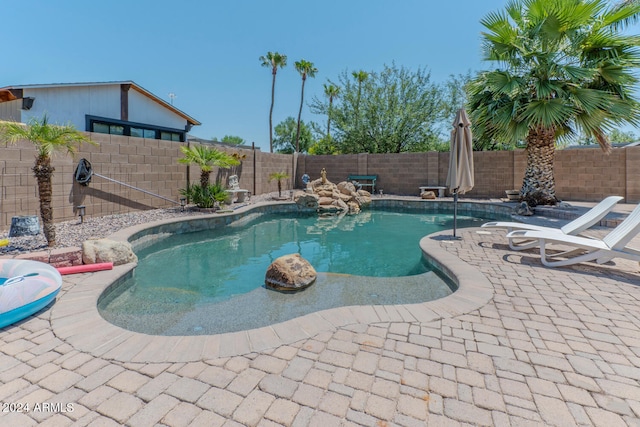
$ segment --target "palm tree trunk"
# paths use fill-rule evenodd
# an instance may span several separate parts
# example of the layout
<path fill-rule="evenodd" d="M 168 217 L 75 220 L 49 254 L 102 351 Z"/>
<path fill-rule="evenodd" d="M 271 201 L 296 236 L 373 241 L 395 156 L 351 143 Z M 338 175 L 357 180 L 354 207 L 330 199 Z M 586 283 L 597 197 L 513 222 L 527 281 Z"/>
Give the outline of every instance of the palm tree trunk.
<path fill-rule="evenodd" d="M 32 170 L 37 181 L 39 195 L 40 209 L 40 213 L 43 225 L 43 231 L 49 247 L 53 247 L 56 243 L 55 228 L 53 220 L 52 197 L 52 178 L 55 168 L 51 166 L 51 158 L 48 156 L 37 156 L 36 163 Z"/>
<path fill-rule="evenodd" d="M 302 79 L 301 101 L 298 117 L 297 123 L 296 142 L 296 152 L 299 152 L 299 143 L 300 129 L 301 115 L 303 106 L 304 92 L 304 87 L 306 79 L 304 75 Z"/>
<path fill-rule="evenodd" d="M 281 180 L 278 180 L 277 182 L 278 186 L 278 190 L 279 196 L 277 197 L 281 198 L 281 190 L 282 186 L 281 184 Z"/>
<path fill-rule="evenodd" d="M 327 132 L 327 136 L 330 137 L 330 127 L 331 115 L 333 99 L 331 96 L 329 99 L 329 105 L 328 114 Z"/>
<path fill-rule="evenodd" d="M 520 195 L 523 199 L 533 206 L 540 204 L 554 204 L 558 202 L 555 191 L 555 181 L 553 168 L 555 153 L 555 128 L 548 129 L 541 127 L 530 130 L 526 140 L 527 165 Z"/>
<path fill-rule="evenodd" d="M 201 171 L 200 183 L 202 188 L 204 189 L 209 185 L 210 179 L 210 171 Z"/>
<path fill-rule="evenodd" d="M 273 150 L 273 134 L 272 117 L 274 105 L 274 96 L 276 76 L 277 71 L 276 67 L 274 67 L 272 73 L 273 76 L 272 81 L 271 102 L 269 118 L 270 140 L 270 151 L 272 154 Z"/>

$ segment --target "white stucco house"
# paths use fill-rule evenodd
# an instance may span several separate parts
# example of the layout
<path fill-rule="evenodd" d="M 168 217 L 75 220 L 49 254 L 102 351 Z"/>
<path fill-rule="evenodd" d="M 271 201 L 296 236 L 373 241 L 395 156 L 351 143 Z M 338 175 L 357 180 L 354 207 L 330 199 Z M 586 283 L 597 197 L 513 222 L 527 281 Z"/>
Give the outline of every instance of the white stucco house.
<path fill-rule="evenodd" d="M 45 113 L 51 123 L 72 124 L 79 130 L 137 137 L 179 141 L 185 141 L 187 134 L 192 127 L 201 123 L 132 81 L 116 81 L 112 82 L 38 84 L 0 87 L 0 120 L 16 121 L 26 123 L 34 117 L 40 119 Z"/>

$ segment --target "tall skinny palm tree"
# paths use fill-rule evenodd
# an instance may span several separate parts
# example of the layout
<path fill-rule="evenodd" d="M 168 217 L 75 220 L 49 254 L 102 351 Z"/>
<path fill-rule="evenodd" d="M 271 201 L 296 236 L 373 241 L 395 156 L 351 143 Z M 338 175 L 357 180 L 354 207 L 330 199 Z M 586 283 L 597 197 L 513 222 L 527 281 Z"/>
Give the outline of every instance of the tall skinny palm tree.
<path fill-rule="evenodd" d="M 352 75 L 358 83 L 357 97 L 356 102 L 356 108 L 355 115 L 356 113 L 355 121 L 355 125 L 357 131 L 358 125 L 360 112 L 359 111 L 361 96 L 362 88 L 362 84 L 369 78 L 369 73 L 363 70 L 362 70 L 352 72 Z"/>
<path fill-rule="evenodd" d="M 339 96 L 340 88 L 330 83 L 328 84 L 324 83 L 324 89 L 325 94 L 329 99 L 328 117 L 327 130 L 327 136 L 331 137 L 330 136 L 330 127 L 332 111 L 333 101 Z"/>
<path fill-rule="evenodd" d="M 474 127 L 474 134 L 479 140 L 505 142 L 526 141 L 527 164 L 520 196 L 532 204 L 553 204 L 557 202 L 553 165 L 557 139 L 583 133 L 596 139 L 605 153 L 612 149 L 606 134 L 624 124 L 640 125 L 640 105 L 632 95 L 637 79 L 634 74 L 640 63 L 640 37 L 621 33 L 621 29 L 640 14 L 640 2 L 627 2 L 612 6 L 605 0 L 510 0 L 503 12 L 489 13 L 481 22 L 486 29 L 484 36 L 484 58 L 498 65 L 496 70 L 480 73 L 469 85 L 470 92 L 469 109 Z"/>
<path fill-rule="evenodd" d="M 307 77 L 314 77 L 318 70 L 315 68 L 313 63 L 303 59 L 295 62 L 295 67 L 297 71 L 301 74 L 302 80 L 301 100 L 297 123 L 296 144 L 296 152 L 299 152 L 300 123 L 304 99 L 304 88 Z"/>
<path fill-rule="evenodd" d="M 48 118 L 45 114 L 42 119 L 32 118 L 26 127 L 20 123 L 10 122 L 0 123 L 0 139 L 5 143 L 15 143 L 21 140 L 27 140 L 34 144 L 37 151 L 35 163 L 32 169 L 37 182 L 39 198 L 40 215 L 43 223 L 43 231 L 49 247 L 56 246 L 55 226 L 53 220 L 52 193 L 52 179 L 55 169 L 52 165 L 52 157 L 55 152 L 65 150 L 69 154 L 74 154 L 79 144 L 86 142 L 95 144 L 90 138 L 70 125 L 56 125 L 48 123 Z"/>
<path fill-rule="evenodd" d="M 209 147 L 202 145 L 193 145 L 191 146 L 180 146 L 180 150 L 184 154 L 183 158 L 178 159 L 178 162 L 185 164 L 195 164 L 199 166 L 201 170 L 200 181 L 201 188 L 207 188 L 210 182 L 210 175 L 215 166 L 226 169 L 239 164 L 240 160 L 225 152 Z"/>
<path fill-rule="evenodd" d="M 272 118 L 274 103 L 274 99 L 276 76 L 278 68 L 282 68 L 286 66 L 287 59 L 286 55 L 275 52 L 268 52 L 266 56 L 261 56 L 259 59 L 264 67 L 270 67 L 272 71 L 272 80 L 271 99 L 271 103 L 269 117 L 270 145 L 270 152 L 273 152 L 273 131 Z"/>

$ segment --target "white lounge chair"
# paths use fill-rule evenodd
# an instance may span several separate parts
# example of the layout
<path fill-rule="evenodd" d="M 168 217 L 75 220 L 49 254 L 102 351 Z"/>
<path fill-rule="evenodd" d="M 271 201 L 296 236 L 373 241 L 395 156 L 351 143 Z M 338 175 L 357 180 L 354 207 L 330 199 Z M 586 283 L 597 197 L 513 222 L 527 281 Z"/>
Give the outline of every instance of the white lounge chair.
<path fill-rule="evenodd" d="M 584 214 L 560 228 L 548 227 L 516 222 L 487 222 L 480 227 L 489 228 L 506 228 L 508 233 L 515 230 L 546 231 L 560 233 L 566 235 L 577 235 L 591 227 L 597 223 L 608 214 L 623 197 L 617 196 L 609 196 L 596 205 Z M 537 246 L 537 240 L 514 241 L 517 239 L 509 239 L 509 245 L 511 249 L 520 250 L 531 248 Z"/>
<path fill-rule="evenodd" d="M 586 261 L 596 260 L 597 263 L 601 264 L 617 257 L 636 261 L 640 261 L 640 250 L 626 246 L 640 231 L 640 205 L 638 205 L 627 218 L 601 240 L 599 239 L 568 235 L 559 232 L 516 230 L 507 235 L 508 239 L 516 239 L 536 240 L 540 247 L 541 260 L 544 265 L 552 267 L 569 265 Z M 547 244 L 559 244 L 573 247 L 575 249 L 555 254 L 546 254 Z"/>

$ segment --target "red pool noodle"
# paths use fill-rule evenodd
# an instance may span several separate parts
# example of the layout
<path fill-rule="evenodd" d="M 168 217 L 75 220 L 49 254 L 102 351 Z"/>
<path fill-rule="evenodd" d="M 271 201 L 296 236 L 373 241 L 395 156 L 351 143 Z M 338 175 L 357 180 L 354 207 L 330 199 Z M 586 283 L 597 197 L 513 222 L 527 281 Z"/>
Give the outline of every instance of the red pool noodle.
<path fill-rule="evenodd" d="M 108 262 L 106 263 L 102 263 L 86 264 L 74 266 L 66 267 L 57 267 L 58 272 L 62 275 L 69 274 L 92 272 L 104 270 L 110 270 L 114 267 L 112 262 Z"/>

